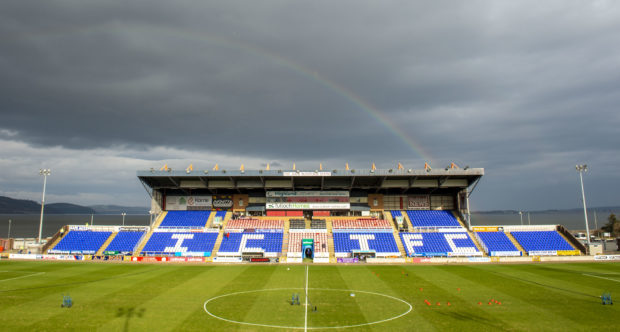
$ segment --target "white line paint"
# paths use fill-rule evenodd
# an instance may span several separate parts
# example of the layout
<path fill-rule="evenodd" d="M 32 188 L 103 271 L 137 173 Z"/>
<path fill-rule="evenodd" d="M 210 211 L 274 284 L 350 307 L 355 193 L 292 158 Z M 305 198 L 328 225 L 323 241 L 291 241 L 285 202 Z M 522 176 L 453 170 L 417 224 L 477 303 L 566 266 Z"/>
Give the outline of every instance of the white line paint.
<path fill-rule="evenodd" d="M 0 282 L 8 281 L 13 280 L 24 278 L 40 275 L 45 273 L 47 272 L 37 272 L 39 273 L 35 273 L 28 275 L 17 277 L 6 279 L 0 279 Z M 4 270 L 3 272 L 5 272 Z"/>
<path fill-rule="evenodd" d="M 207 305 L 208 303 L 217 299 L 225 297 L 243 294 L 270 291 L 293 290 L 300 290 L 304 288 L 275 288 L 273 289 L 268 289 L 245 291 L 220 295 L 207 300 L 204 304 L 203 307 L 206 313 L 214 318 L 231 323 L 253 326 L 272 328 L 295 329 L 313 330 L 314 329 L 337 329 L 358 327 L 378 324 L 394 320 L 404 316 L 411 312 L 413 308 L 411 304 L 401 299 L 389 295 L 367 291 L 358 290 L 319 288 L 307 288 L 313 290 L 350 292 L 363 293 L 386 297 L 403 303 L 409 307 L 407 311 L 396 316 L 373 322 L 351 325 L 319 327 L 289 326 L 262 324 L 237 321 L 224 318 L 216 315 L 207 310 Z"/>
<path fill-rule="evenodd" d="M 620 282 L 620 280 L 613 279 L 599 276 L 589 274 L 585 274 L 584 272 L 583 276 L 584 275 L 597 278 L 604 279 L 617 282 Z"/>
<path fill-rule="evenodd" d="M 308 327 L 307 325 L 308 301 L 308 265 L 306 265 L 306 274 L 305 293 L 305 316 L 304 331 L 307 331 Z"/>

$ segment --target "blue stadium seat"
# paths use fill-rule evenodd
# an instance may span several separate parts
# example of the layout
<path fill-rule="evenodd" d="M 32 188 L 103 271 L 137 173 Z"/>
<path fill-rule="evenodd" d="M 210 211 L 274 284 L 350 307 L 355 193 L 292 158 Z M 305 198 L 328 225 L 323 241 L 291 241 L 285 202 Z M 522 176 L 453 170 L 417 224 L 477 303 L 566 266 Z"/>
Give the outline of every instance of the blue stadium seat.
<path fill-rule="evenodd" d="M 483 246 L 487 251 L 488 256 L 520 256 L 521 253 L 514 245 L 504 232 L 476 232 L 476 234 L 481 241 Z"/>
<path fill-rule="evenodd" d="M 214 217 L 217 218 L 217 217 L 221 217 L 222 220 L 224 220 L 226 215 L 227 211 L 216 211 L 216 213 Z"/>
<path fill-rule="evenodd" d="M 547 251 L 552 255 L 554 251 L 563 250 L 575 250 L 558 232 L 554 231 L 516 231 L 511 233 L 528 254 L 533 251 L 536 252 L 543 252 Z M 542 253 L 533 253 L 537 255 Z"/>
<path fill-rule="evenodd" d="M 113 232 L 91 231 L 82 231 L 72 230 L 64 236 L 58 244 L 52 249 L 47 252 L 52 253 L 72 253 L 91 254 L 95 254 Z"/>
<path fill-rule="evenodd" d="M 476 247 L 472 240 L 466 232 L 438 233 L 432 233 L 399 233 L 408 256 L 481 256 L 482 254 Z"/>
<path fill-rule="evenodd" d="M 280 253 L 282 250 L 283 236 L 283 232 L 230 232 L 228 237 L 224 236 L 218 251 L 218 255 L 239 255 L 243 252 L 252 251 L 250 252 L 262 251 L 266 253 Z"/>
<path fill-rule="evenodd" d="M 450 211 L 440 210 L 408 210 L 407 214 L 414 228 L 417 227 L 462 227 L 462 226 Z"/>
<path fill-rule="evenodd" d="M 122 253 L 126 253 L 133 252 L 136 246 L 145 233 L 136 231 L 121 231 L 116 235 L 112 241 L 105 250 L 108 251 L 117 251 Z"/>
<path fill-rule="evenodd" d="M 399 210 L 391 210 L 392 217 L 395 218 L 401 216 L 402 216 L 402 212 Z"/>
<path fill-rule="evenodd" d="M 162 255 L 172 255 L 178 253 L 182 255 L 186 253 L 198 254 L 201 253 L 209 253 L 213 250 L 218 234 L 217 232 L 173 232 L 154 232 L 149 239 L 142 251 L 143 254 Z"/>
<path fill-rule="evenodd" d="M 166 228 L 183 227 L 200 228 L 204 228 L 210 216 L 211 211 L 168 211 L 167 215 L 162 222 L 159 227 Z"/>
<path fill-rule="evenodd" d="M 400 255 L 396 242 L 392 233 L 390 232 L 333 232 L 335 253 L 349 253 L 354 250 L 372 251 L 373 250 L 378 254 L 383 254 Z"/>

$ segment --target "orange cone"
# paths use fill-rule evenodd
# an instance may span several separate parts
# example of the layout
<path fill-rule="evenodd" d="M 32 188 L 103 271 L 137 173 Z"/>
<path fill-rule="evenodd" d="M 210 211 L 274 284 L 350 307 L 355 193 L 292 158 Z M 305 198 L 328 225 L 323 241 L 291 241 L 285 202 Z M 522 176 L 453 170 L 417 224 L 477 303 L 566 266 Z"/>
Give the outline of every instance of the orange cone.
<path fill-rule="evenodd" d="M 436 305 L 438 306 L 441 306 L 441 303 L 439 302 L 438 301 Z"/>
<path fill-rule="evenodd" d="M 479 302 L 478 301 L 478 305 L 481 305 L 483 303 Z"/>
<path fill-rule="evenodd" d="M 446 305 L 451 306 L 451 303 L 449 302 L 446 303 L 448 304 Z"/>

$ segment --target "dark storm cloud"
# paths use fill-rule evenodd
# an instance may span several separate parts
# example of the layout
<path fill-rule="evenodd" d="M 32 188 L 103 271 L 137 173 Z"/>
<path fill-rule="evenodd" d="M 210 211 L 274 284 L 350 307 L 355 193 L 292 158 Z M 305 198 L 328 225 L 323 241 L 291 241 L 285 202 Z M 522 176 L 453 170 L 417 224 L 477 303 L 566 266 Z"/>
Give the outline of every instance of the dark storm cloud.
<path fill-rule="evenodd" d="M 217 153 L 286 163 L 313 164 L 322 160 L 338 164 L 377 162 L 377 166 L 389 168 L 398 160 L 419 168 L 430 156 L 439 168 L 452 161 L 497 171 L 509 180 L 544 187 L 551 177 L 540 170 L 567 167 L 583 159 L 603 165 L 618 162 L 620 59 L 620 10 L 617 2 L 529 1 L 340 2 L 242 1 L 211 2 L 169 1 L 98 2 L 68 1 L 5 2 L 0 5 L 0 139 L 25 142 L 34 147 L 57 147 L 82 150 L 115 149 L 118 155 L 146 160 L 164 160 L 169 150 L 152 150 L 155 146 L 194 152 L 202 156 Z M 429 153 L 423 156 L 399 137 L 398 130 Z M 365 110 L 353 100 L 358 98 L 377 110 Z M 530 167 L 541 174 L 534 176 L 523 176 Z M 500 189 L 502 184 L 490 182 L 491 191 Z M 567 182 L 575 174 L 568 172 L 563 177 Z"/>

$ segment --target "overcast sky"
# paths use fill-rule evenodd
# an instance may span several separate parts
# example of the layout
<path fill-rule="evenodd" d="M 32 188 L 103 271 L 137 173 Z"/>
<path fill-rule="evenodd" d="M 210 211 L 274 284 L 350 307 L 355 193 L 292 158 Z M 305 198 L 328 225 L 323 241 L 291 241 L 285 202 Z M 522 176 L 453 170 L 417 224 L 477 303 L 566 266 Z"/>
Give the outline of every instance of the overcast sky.
<path fill-rule="evenodd" d="M 1 1 L 0 12 L 0 195 L 40 201 L 42 178 L 37 174 L 40 167 L 53 169 L 48 181 L 48 202 L 148 206 L 148 196 L 137 179 L 135 171 L 165 165 L 182 170 L 192 163 L 196 169 L 225 168 L 261 168 L 267 163 L 315 170 L 320 161 L 328 169 L 343 168 L 346 161 L 354 168 L 394 168 L 399 161 L 409 168 L 422 168 L 426 160 L 439 169 L 452 163 L 485 168 L 486 174 L 472 196 L 473 210 L 511 209 L 524 210 L 579 207 L 581 203 L 577 163 L 587 163 L 590 169 L 584 178 L 589 206 L 620 205 L 620 2 L 616 1 L 201 1 Z"/>

